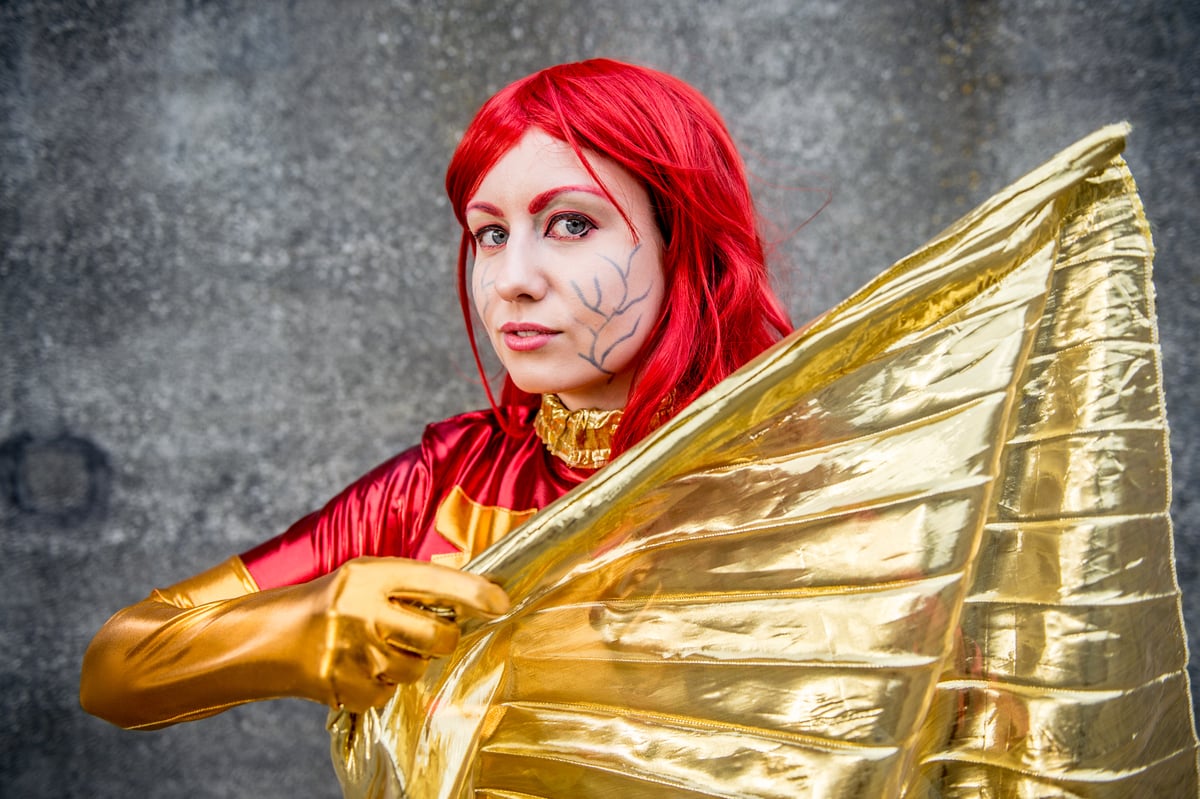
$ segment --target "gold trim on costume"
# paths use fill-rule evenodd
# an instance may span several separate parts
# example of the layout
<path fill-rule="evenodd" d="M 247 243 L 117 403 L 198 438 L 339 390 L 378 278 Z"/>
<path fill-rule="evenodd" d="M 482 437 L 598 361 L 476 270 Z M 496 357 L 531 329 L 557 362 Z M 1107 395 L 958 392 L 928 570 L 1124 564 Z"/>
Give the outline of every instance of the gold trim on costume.
<path fill-rule="evenodd" d="M 610 456 L 612 438 L 620 422 L 622 410 L 567 409 L 554 394 L 543 394 L 540 410 L 534 419 L 534 429 L 539 438 L 551 453 L 573 467 L 597 469 L 607 464 Z"/>
<path fill-rule="evenodd" d="M 460 552 L 434 555 L 432 561 L 458 569 L 470 559 L 528 520 L 537 512 L 536 508 L 525 510 L 514 510 L 498 506 L 483 505 L 470 498 L 459 485 L 454 487 L 439 506 L 435 518 L 435 531 L 449 542 L 459 548 Z"/>
<path fill-rule="evenodd" d="M 261 590 L 239 556 L 233 556 L 216 566 L 168 588 L 155 588 L 152 597 L 175 607 L 188 609 L 210 602 L 256 593 Z"/>

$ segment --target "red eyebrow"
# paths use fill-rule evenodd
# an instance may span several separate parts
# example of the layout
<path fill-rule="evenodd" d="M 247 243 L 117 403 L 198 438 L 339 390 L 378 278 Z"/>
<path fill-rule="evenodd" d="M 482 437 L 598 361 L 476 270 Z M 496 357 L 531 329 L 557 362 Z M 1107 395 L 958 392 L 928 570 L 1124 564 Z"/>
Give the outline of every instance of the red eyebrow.
<path fill-rule="evenodd" d="M 471 203 L 467 206 L 466 211 L 469 212 L 473 210 L 477 210 L 492 216 L 499 217 L 504 217 L 499 208 L 489 203 L 476 201 Z"/>
<path fill-rule="evenodd" d="M 572 185 L 555 188 L 545 191 L 535 196 L 529 204 L 528 211 L 531 215 L 535 215 L 545 208 L 556 196 L 569 192 L 582 192 L 606 198 L 603 192 L 594 186 L 580 185 Z"/>

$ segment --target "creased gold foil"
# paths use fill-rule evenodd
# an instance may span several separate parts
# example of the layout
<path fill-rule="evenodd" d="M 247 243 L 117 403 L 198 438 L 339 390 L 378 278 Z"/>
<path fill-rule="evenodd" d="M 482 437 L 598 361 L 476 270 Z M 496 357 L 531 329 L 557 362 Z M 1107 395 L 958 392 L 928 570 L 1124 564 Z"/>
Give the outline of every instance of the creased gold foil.
<path fill-rule="evenodd" d="M 500 581 L 515 601 L 511 614 L 470 631 L 457 652 L 375 714 L 331 717 L 335 758 L 348 796 L 473 797 L 1101 797 L 1197 795 L 1197 753 L 1169 516 L 1169 470 L 1150 277 L 1152 246 L 1132 180 L 1119 156 L 1126 130 L 1115 125 L 1091 135 L 991 200 L 799 334 L 760 357 L 602 472 L 474 560 L 467 568 Z"/>

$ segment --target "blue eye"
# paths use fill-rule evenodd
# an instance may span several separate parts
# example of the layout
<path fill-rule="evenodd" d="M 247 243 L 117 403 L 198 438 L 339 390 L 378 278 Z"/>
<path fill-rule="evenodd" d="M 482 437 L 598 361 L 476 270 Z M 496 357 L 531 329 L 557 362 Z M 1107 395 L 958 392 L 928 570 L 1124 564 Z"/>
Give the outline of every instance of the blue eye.
<path fill-rule="evenodd" d="M 562 214 L 551 219 L 548 232 L 551 237 L 567 239 L 576 239 L 584 237 L 597 226 L 587 218 L 578 214 Z"/>
<path fill-rule="evenodd" d="M 507 241 L 508 235 L 507 231 L 495 226 L 488 226 L 474 233 L 474 237 L 479 246 L 486 249 L 499 247 L 504 245 Z"/>

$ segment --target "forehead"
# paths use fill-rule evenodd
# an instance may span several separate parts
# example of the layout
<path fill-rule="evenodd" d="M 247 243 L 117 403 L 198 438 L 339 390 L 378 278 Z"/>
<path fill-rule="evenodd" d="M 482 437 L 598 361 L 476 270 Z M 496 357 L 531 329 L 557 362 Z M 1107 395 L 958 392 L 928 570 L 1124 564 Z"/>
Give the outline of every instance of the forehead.
<path fill-rule="evenodd" d="M 531 129 L 486 173 L 468 203 L 483 201 L 491 203 L 506 200 L 515 201 L 555 188 L 576 186 L 600 189 L 601 185 L 592 176 L 569 144 L 538 129 Z M 602 183 L 621 202 L 635 198 L 639 183 L 626 170 L 605 157 L 584 151 L 589 164 Z"/>

